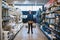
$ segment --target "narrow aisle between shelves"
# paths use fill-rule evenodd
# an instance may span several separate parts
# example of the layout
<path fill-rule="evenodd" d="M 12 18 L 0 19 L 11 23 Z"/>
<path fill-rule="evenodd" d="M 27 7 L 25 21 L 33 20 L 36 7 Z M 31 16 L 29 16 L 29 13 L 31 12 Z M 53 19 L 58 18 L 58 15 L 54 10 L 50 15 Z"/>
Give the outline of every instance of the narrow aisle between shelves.
<path fill-rule="evenodd" d="M 34 28 L 33 29 L 33 34 L 30 33 L 30 34 L 27 33 L 28 29 L 24 26 L 22 30 L 18 33 L 14 40 L 49 40 L 47 38 L 38 27 Z"/>

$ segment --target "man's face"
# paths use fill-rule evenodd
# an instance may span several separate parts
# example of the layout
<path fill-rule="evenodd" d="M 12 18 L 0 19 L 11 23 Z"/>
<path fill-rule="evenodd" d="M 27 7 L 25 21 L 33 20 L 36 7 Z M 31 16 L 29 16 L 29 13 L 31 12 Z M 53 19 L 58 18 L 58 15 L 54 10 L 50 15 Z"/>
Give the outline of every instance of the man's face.
<path fill-rule="evenodd" d="M 31 10 L 29 10 L 29 14 L 31 14 Z"/>

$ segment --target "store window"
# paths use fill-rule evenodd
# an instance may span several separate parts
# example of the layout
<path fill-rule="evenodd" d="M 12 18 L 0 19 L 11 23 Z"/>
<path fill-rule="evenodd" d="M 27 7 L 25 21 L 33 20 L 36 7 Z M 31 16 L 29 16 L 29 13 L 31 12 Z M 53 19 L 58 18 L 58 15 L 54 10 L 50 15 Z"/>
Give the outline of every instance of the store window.
<path fill-rule="evenodd" d="M 18 8 L 22 10 L 20 11 L 27 11 L 32 10 L 30 11 L 35 11 L 39 10 L 40 7 L 42 11 L 42 6 L 15 6 L 15 8 Z"/>

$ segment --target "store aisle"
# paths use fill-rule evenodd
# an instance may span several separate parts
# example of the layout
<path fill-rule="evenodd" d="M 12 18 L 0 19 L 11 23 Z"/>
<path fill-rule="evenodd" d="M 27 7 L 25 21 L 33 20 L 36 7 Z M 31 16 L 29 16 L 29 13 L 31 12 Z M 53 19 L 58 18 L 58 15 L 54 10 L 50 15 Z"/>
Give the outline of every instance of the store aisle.
<path fill-rule="evenodd" d="M 47 38 L 38 27 L 34 28 L 33 30 L 33 34 L 29 33 L 31 34 L 27 34 L 27 29 L 28 28 L 24 27 L 22 29 L 17 35 L 14 40 L 49 40 Z"/>

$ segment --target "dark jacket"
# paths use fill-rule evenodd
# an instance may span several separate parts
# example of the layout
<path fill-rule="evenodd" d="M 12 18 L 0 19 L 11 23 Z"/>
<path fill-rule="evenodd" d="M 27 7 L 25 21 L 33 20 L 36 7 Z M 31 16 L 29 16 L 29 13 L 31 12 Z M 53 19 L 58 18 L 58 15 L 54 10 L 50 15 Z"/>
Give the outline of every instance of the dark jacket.
<path fill-rule="evenodd" d="M 28 14 L 27 18 L 28 20 L 29 21 L 33 21 L 33 14 Z"/>

